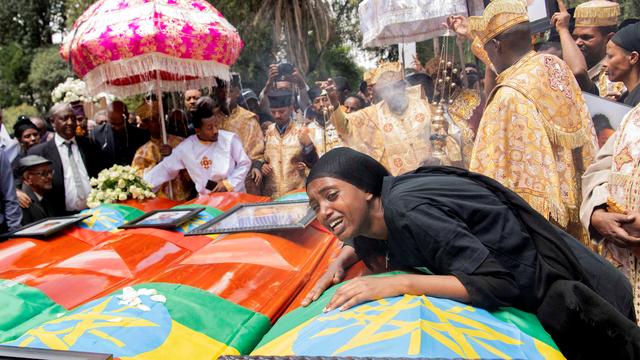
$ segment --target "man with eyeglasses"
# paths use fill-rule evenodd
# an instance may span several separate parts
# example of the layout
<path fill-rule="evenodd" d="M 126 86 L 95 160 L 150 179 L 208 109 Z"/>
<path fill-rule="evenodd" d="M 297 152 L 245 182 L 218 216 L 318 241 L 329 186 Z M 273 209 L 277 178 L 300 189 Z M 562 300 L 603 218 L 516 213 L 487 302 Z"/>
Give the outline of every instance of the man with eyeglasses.
<path fill-rule="evenodd" d="M 51 161 L 37 155 L 27 155 L 18 161 L 18 170 L 22 179 L 21 191 L 25 193 L 31 200 L 30 205 L 26 208 L 22 208 L 22 225 L 26 225 L 47 217 L 52 217 L 54 214 L 54 208 L 50 202 L 45 196 L 52 188 L 52 181 L 54 172 L 51 166 Z"/>
<path fill-rule="evenodd" d="M 98 173 L 104 168 L 104 157 L 96 144 L 86 137 L 76 136 L 77 121 L 70 103 L 58 103 L 51 108 L 49 117 L 54 127 L 56 134 L 52 140 L 35 146 L 28 151 L 28 155 L 39 155 L 51 161 L 51 166 L 55 172 L 52 181 L 52 189 L 46 196 L 54 207 L 54 216 L 63 216 L 78 212 L 86 208 L 86 201 L 91 189 L 89 182 L 90 177 L 97 177 Z"/>

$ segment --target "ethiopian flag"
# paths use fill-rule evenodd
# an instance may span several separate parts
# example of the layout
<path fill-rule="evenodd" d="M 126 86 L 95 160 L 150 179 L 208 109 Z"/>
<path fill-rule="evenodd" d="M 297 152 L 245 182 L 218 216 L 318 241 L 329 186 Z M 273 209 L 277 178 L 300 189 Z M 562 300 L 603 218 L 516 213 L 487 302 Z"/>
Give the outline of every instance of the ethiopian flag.
<path fill-rule="evenodd" d="M 56 303 L 45 294 L 39 290 L 13 281 L 4 280 L 0 280 L 0 315 L 0 343 L 15 339 L 31 328 L 51 319 L 55 318 L 59 314 L 63 314 L 66 310 L 61 306 Z"/>
<path fill-rule="evenodd" d="M 393 357 L 501 359 L 565 359 L 534 315 L 512 309 L 506 309 L 493 313 L 451 300 L 424 296 L 406 295 L 365 303 L 345 311 L 334 310 L 327 313 L 322 312 L 339 285 L 325 292 L 322 297 L 308 307 L 297 309 L 282 317 L 265 336 L 252 354 L 270 356 L 308 356 Z"/>
<path fill-rule="evenodd" d="M 113 294 L 90 302 L 68 313 L 32 328 L 17 339 L 4 345 L 62 350 L 85 351 L 113 354 L 114 358 L 127 359 L 214 359 L 223 354 L 236 355 L 249 353 L 268 330 L 271 324 L 267 317 L 200 289 L 178 284 L 160 283 L 147 283 L 124 289 Z"/>

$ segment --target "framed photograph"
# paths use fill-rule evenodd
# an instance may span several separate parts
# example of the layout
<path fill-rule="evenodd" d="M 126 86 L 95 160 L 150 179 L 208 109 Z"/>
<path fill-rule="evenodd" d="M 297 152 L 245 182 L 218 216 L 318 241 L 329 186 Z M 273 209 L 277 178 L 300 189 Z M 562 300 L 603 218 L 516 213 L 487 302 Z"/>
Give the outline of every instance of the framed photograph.
<path fill-rule="evenodd" d="M 47 237 L 73 224 L 90 217 L 92 215 L 72 215 L 74 216 L 58 217 L 46 218 L 27 225 L 13 232 L 8 234 L 8 237 Z"/>
<path fill-rule="evenodd" d="M 528 14 L 532 34 L 543 32 L 551 28 L 551 18 L 555 12 L 559 11 L 557 3 L 557 0 L 527 0 Z"/>
<path fill-rule="evenodd" d="M 626 114 L 633 108 L 629 106 L 606 98 L 583 92 L 584 98 L 592 118 L 596 115 L 601 115 L 606 117 L 613 129 L 617 130 Z"/>
<path fill-rule="evenodd" d="M 238 205 L 230 210 L 226 213 L 214 219 L 187 233 L 186 235 L 199 235 L 258 231 L 270 231 L 288 229 L 302 229 L 309 225 L 315 217 L 315 214 L 308 204 L 308 200 L 293 200 L 289 201 L 260 203 L 242 204 Z"/>
<path fill-rule="evenodd" d="M 202 207 L 198 207 L 196 208 L 182 208 L 176 209 L 156 210 L 145 214 L 135 219 L 130 222 L 119 227 L 123 229 L 130 228 L 141 228 L 145 227 L 162 228 L 166 229 L 169 228 L 175 228 L 194 217 L 206 208 Z"/>
<path fill-rule="evenodd" d="M 111 360 L 113 359 L 112 355 L 108 354 L 95 353 L 71 351 L 55 350 L 25 347 L 19 347 L 0 345 L 0 358 L 5 359 L 30 359 L 53 360 L 65 359 L 68 360 Z"/>

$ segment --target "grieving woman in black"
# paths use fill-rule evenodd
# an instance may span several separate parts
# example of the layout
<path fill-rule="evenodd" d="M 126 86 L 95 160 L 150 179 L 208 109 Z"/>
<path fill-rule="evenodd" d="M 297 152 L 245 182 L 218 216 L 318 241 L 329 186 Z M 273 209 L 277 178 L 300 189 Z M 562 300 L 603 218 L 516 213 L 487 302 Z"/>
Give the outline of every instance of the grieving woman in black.
<path fill-rule="evenodd" d="M 307 180 L 307 190 L 312 208 L 316 211 L 318 220 L 341 240 L 352 244 L 356 251 L 345 246 L 338 262 L 320 282 L 307 301 L 314 300 L 332 282 L 340 280 L 345 267 L 361 259 L 371 268 L 410 270 L 415 273 L 385 277 L 364 277 L 352 280 L 337 291 L 325 310 L 346 309 L 362 302 L 403 294 L 426 295 L 453 299 L 490 310 L 508 306 L 535 313 L 567 358 L 640 358 L 640 330 L 635 324 L 630 284 L 621 273 L 569 235 L 547 221 L 523 200 L 497 182 L 481 175 L 450 167 L 424 167 L 405 175 L 391 177 L 382 165 L 369 156 L 347 148 L 337 148 L 325 154 L 312 169 Z"/>

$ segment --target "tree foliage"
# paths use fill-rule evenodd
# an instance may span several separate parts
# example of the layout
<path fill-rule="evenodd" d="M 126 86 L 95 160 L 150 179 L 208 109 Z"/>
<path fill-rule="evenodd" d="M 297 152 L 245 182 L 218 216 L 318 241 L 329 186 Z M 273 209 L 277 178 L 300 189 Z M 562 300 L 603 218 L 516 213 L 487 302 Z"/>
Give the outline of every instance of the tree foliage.
<path fill-rule="evenodd" d="M 32 91 L 32 103 L 41 109 L 47 109 L 52 105 L 51 92 L 59 83 L 64 82 L 66 78 L 74 76 L 69 67 L 61 58 L 58 51 L 58 46 L 41 47 L 35 54 L 31 63 L 30 72 L 27 82 Z"/>
<path fill-rule="evenodd" d="M 352 48 L 359 48 L 361 39 L 357 13 L 359 0 L 209 0 L 238 30 L 245 43 L 245 47 L 234 69 L 242 74 L 244 86 L 259 90 L 265 84 L 269 64 L 284 61 L 294 63 L 311 81 L 338 75 L 346 76 L 355 87 L 362 73 L 353 60 Z M 0 22 L 4 29 L 0 32 L 0 55 L 3 61 L 0 65 L 0 107 L 16 106 L 26 102 L 42 109 L 50 105 L 49 94 L 53 87 L 72 73 L 57 55 L 57 45 L 53 45 L 52 37 L 56 34 L 59 38 L 94 1 L 90 0 L 4 0 L 0 10 Z M 622 19 L 640 17 L 640 2 L 636 0 L 621 0 Z M 396 47 L 369 50 L 379 58 L 390 60 L 398 59 Z M 432 41 L 417 45 L 423 61 L 432 53 Z M 571 7 L 587 0 L 566 0 Z"/>

